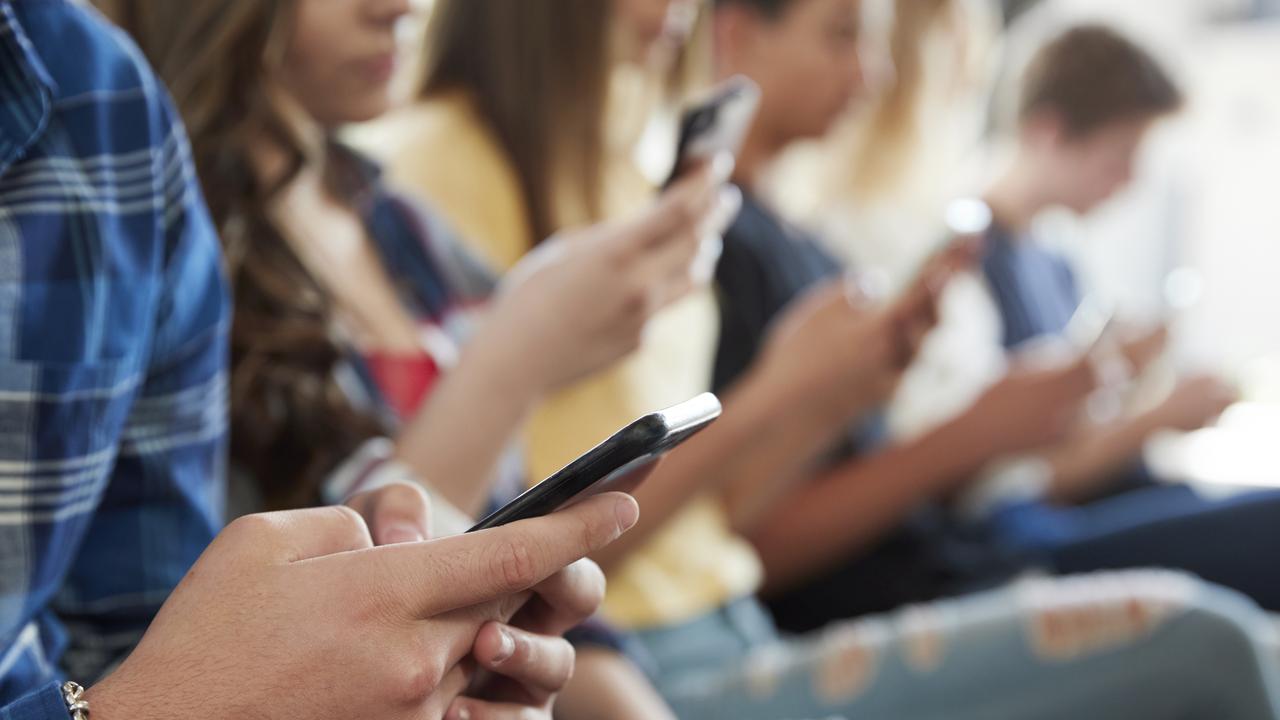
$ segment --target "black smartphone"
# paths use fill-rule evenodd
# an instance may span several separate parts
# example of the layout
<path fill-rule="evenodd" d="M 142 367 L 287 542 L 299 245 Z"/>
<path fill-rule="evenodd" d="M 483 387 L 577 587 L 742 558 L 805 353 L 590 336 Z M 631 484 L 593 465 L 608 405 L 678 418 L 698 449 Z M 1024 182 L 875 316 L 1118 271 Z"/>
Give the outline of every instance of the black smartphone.
<path fill-rule="evenodd" d="M 640 418 L 561 470 L 477 523 L 468 532 L 478 531 L 549 514 L 578 501 L 609 491 L 632 491 L 644 480 L 664 455 L 712 423 L 721 414 L 721 405 L 716 396 L 707 392 L 679 405 Z"/>
<path fill-rule="evenodd" d="M 727 152 L 736 156 L 754 119 L 760 101 L 761 91 L 755 82 L 744 76 L 735 76 L 718 86 L 707 99 L 692 106 L 682 115 L 674 169 L 666 184 L 671 184 L 693 165 L 710 159 L 721 152 Z"/>

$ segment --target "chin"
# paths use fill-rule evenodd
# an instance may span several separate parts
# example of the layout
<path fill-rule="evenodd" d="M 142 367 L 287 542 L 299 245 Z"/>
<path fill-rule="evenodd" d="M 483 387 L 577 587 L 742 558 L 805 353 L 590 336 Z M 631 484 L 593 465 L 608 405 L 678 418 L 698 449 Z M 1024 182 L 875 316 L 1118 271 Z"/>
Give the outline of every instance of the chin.
<path fill-rule="evenodd" d="M 1114 196 L 1109 194 L 1107 196 L 1083 199 L 1077 202 L 1069 204 L 1068 208 L 1078 215 L 1087 215 L 1093 212 L 1107 203 Z"/>
<path fill-rule="evenodd" d="M 356 124 L 373 121 L 389 113 L 393 108 L 392 103 L 385 97 L 378 100 L 360 104 L 344 110 L 341 124 Z"/>

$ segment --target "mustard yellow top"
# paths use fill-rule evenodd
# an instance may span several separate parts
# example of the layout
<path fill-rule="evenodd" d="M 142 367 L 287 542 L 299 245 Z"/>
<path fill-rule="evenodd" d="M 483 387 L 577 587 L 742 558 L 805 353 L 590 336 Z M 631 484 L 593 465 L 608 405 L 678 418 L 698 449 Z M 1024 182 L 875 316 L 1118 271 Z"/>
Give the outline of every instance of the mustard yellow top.
<path fill-rule="evenodd" d="M 501 148 L 464 94 L 452 94 L 408 107 L 358 134 L 355 141 L 386 164 L 391 182 L 421 195 L 497 268 L 508 269 L 535 245 L 516 174 Z M 611 369 L 554 395 L 537 408 L 526 429 L 529 474 L 534 481 L 548 476 L 641 415 L 688 399 L 709 387 L 719 319 L 711 291 L 703 291 L 665 311 L 650 321 L 640 350 Z M 757 590 L 763 571 L 752 546 L 732 533 L 720 505 L 713 497 L 697 499 L 610 577 L 605 612 L 611 621 L 628 628 L 653 627 L 687 620 Z M 629 162 L 612 163 L 604 204 L 610 217 L 637 210 L 652 198 L 652 190 Z M 581 218 L 560 219 L 565 226 L 581 223 Z"/>

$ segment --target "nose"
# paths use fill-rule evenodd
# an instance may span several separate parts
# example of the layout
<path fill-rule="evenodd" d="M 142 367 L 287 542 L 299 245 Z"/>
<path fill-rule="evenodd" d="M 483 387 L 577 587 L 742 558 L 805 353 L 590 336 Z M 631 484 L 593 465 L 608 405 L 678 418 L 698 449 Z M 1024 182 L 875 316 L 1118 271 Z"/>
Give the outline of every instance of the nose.
<path fill-rule="evenodd" d="M 846 93 L 852 98 L 856 98 L 865 94 L 871 83 L 867 66 L 867 60 L 860 48 L 858 52 L 854 53 L 845 78 Z M 875 74 L 879 74 L 878 67 Z M 877 77 L 877 84 L 881 80 Z"/>

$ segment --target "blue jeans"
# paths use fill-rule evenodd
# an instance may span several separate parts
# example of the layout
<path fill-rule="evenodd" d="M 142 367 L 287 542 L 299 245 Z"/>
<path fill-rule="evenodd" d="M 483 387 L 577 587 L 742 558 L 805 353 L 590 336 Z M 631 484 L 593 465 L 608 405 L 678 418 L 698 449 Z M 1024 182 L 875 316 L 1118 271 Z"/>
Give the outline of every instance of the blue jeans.
<path fill-rule="evenodd" d="M 1273 551 L 1280 546 L 1280 491 L 1253 492 L 1222 500 L 1205 499 L 1185 486 L 1152 486 L 1075 507 L 1055 507 L 1035 502 L 1004 509 L 993 520 L 994 533 L 1011 548 L 1041 559 L 1062 574 L 1136 567 L 1160 567 L 1183 570 L 1242 592 L 1267 609 L 1280 611 L 1280 568 Z"/>
<path fill-rule="evenodd" d="M 781 638 L 755 600 L 743 600 L 687 624 L 643 631 L 638 637 L 661 669 L 657 684 L 682 720 L 1024 720 L 1146 720 L 1269 720 L 1280 717 L 1280 693 L 1272 626 L 1268 618 L 1244 597 L 1182 575 L 1151 570 L 1052 580 L 1024 580 L 1000 590 L 835 625 L 819 633 L 793 638 Z"/>

